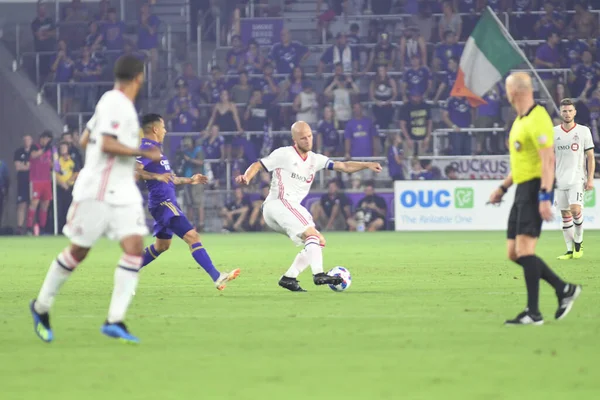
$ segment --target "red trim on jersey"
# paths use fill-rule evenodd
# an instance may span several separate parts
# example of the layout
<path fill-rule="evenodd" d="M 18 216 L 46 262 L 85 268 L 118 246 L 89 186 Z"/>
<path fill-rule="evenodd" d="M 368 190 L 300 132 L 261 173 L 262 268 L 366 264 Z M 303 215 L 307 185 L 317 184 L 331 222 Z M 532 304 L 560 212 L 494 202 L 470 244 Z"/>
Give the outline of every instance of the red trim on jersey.
<path fill-rule="evenodd" d="M 563 126 L 563 124 L 561 124 L 561 128 L 565 133 L 569 133 L 572 130 L 577 126 L 576 122 L 573 127 L 568 130 L 565 130 Z"/>
<path fill-rule="evenodd" d="M 276 173 L 279 183 L 278 182 L 279 190 L 279 199 L 283 204 L 287 208 L 293 213 L 303 225 L 309 225 L 307 220 L 303 217 L 301 213 L 292 207 L 290 203 L 284 198 L 284 188 L 283 183 L 281 177 L 281 168 L 276 169 Z"/>
<path fill-rule="evenodd" d="M 105 191 L 108 184 L 109 179 L 111 171 L 115 161 L 115 157 L 111 156 L 108 161 L 106 166 L 102 174 L 102 178 L 101 183 L 97 197 L 97 200 L 102 201 L 104 200 Z"/>
<path fill-rule="evenodd" d="M 298 155 L 303 161 L 304 162 L 306 161 L 308 157 L 308 153 L 303 157 L 298 150 L 296 146 L 293 146 L 294 149 Z"/>

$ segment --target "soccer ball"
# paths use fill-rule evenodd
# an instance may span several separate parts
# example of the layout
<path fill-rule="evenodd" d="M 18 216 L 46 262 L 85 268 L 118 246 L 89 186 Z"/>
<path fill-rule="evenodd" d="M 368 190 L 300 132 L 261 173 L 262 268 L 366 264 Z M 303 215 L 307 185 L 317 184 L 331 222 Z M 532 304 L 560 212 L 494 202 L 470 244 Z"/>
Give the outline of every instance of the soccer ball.
<path fill-rule="evenodd" d="M 330 276 L 338 276 L 342 277 L 343 281 L 340 285 L 328 285 L 333 291 L 340 292 L 344 291 L 350 287 L 352 280 L 349 270 L 343 267 L 337 266 L 326 273 Z"/>

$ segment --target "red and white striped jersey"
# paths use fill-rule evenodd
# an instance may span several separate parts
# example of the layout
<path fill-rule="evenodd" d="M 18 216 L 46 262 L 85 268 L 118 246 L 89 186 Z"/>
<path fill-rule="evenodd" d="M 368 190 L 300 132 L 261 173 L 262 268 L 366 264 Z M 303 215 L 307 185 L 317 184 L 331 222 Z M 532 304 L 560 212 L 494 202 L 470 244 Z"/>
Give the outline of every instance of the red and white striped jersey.
<path fill-rule="evenodd" d="M 73 190 L 73 201 L 78 202 L 85 200 L 96 200 L 105 202 L 112 205 L 122 205 L 142 203 L 142 197 L 135 180 L 135 157 L 125 157 L 109 155 L 102 151 L 102 143 L 105 136 L 112 136 L 125 146 L 138 149 L 140 140 L 138 116 L 134 105 L 120 90 L 112 90 L 105 93 L 98 102 L 93 116 L 86 126 L 90 132 L 89 141 L 86 149 L 85 164 L 76 181 Z"/>
<path fill-rule="evenodd" d="M 266 201 L 278 199 L 281 200 L 286 200 L 292 203 L 300 203 L 307 195 L 318 171 L 327 168 L 332 169 L 333 163 L 328 157 L 315 153 L 311 151 L 303 158 L 294 146 L 289 146 L 274 150 L 269 156 L 260 160 L 261 163 L 266 170 L 272 173 L 270 191 Z"/>

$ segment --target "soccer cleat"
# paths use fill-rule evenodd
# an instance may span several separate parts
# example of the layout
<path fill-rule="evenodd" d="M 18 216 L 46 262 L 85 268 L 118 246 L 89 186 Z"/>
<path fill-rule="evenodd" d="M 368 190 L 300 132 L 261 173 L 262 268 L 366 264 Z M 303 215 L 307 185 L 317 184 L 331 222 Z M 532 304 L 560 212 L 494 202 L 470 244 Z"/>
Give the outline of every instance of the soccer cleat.
<path fill-rule="evenodd" d="M 575 300 L 578 298 L 581 293 L 582 289 L 582 285 L 567 284 L 563 293 L 557 293 L 558 300 L 559 306 L 555 314 L 555 319 L 559 320 L 563 319 L 571 310 Z"/>
<path fill-rule="evenodd" d="M 573 258 L 573 251 L 567 251 L 566 253 L 556 258 L 559 260 L 568 260 Z"/>
<path fill-rule="evenodd" d="M 34 326 L 34 331 L 39 338 L 45 342 L 50 343 L 53 339 L 53 333 L 50 326 L 49 317 L 48 313 L 43 314 L 39 314 L 35 309 L 35 304 L 36 300 L 32 300 L 30 303 L 30 310 L 33 318 Z"/>
<path fill-rule="evenodd" d="M 128 332 L 127 328 L 123 322 L 111 323 L 109 324 L 107 320 L 101 329 L 101 333 L 107 336 L 118 339 L 123 342 L 127 343 L 136 344 L 140 342 L 140 339 L 134 336 Z"/>
<path fill-rule="evenodd" d="M 574 243 L 575 250 L 573 253 L 573 258 L 575 259 L 579 259 L 583 257 L 583 248 L 582 243 Z"/>
<path fill-rule="evenodd" d="M 328 275 L 325 273 L 318 273 L 313 276 L 313 280 L 315 285 L 323 285 L 327 284 L 332 285 L 338 285 L 342 283 L 343 282 L 343 278 L 339 276 L 332 276 Z"/>
<path fill-rule="evenodd" d="M 505 325 L 513 326 L 514 325 L 543 325 L 544 322 L 541 314 L 536 314 L 530 313 L 528 309 L 526 309 L 518 315 L 513 319 L 505 321 Z"/>
<path fill-rule="evenodd" d="M 221 291 L 225 289 L 227 284 L 227 282 L 231 281 L 237 278 L 241 272 L 239 268 L 238 268 L 229 273 L 221 273 L 219 278 L 215 281 L 215 285 L 217 289 L 217 290 Z"/>
<path fill-rule="evenodd" d="M 278 283 L 279 285 L 280 286 L 293 292 L 306 292 L 299 284 L 298 280 L 296 278 L 292 278 L 284 276 L 282 276 Z"/>

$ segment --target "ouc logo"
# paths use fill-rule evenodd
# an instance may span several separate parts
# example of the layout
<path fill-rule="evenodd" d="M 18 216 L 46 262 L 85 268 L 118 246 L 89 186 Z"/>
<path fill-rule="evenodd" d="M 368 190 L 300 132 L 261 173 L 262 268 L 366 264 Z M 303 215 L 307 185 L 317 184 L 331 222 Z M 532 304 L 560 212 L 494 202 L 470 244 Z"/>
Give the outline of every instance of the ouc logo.
<path fill-rule="evenodd" d="M 474 204 L 474 192 L 473 188 L 454 188 L 454 194 L 447 190 L 421 190 L 415 191 L 409 190 L 403 191 L 400 195 L 400 203 L 405 208 L 412 208 L 417 206 L 423 208 L 439 207 L 440 208 L 449 208 L 452 204 L 456 208 L 462 209 L 473 208 Z"/>

